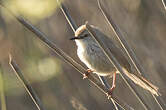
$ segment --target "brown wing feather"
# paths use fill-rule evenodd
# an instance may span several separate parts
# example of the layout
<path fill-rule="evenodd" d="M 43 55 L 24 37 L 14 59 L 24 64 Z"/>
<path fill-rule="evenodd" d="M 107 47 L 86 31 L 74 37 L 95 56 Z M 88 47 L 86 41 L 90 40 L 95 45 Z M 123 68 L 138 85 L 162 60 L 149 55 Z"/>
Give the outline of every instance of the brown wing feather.
<path fill-rule="evenodd" d="M 102 37 L 103 41 L 104 40 L 106 45 L 107 45 L 111 52 L 119 63 L 120 63 L 121 66 L 125 68 L 130 72 L 131 72 L 131 67 L 124 53 L 121 48 L 120 48 L 109 38 L 105 35 L 103 35 L 105 34 L 101 32 L 103 31 L 96 31 L 99 30 L 99 29 L 93 26 L 93 27 L 96 32 L 98 36 L 98 37 Z"/>

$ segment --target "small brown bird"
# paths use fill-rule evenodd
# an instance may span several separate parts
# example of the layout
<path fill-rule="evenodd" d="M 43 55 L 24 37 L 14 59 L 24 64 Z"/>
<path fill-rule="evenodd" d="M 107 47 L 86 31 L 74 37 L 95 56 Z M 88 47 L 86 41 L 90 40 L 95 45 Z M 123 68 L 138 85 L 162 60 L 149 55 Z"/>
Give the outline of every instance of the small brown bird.
<path fill-rule="evenodd" d="M 115 87 L 115 81 L 116 73 L 119 73 L 109 60 L 97 43 L 91 36 L 89 32 L 86 29 L 86 25 L 82 25 L 76 30 L 74 39 L 72 37 L 71 40 L 75 40 L 77 47 L 77 54 L 81 61 L 92 71 L 97 74 L 101 76 L 106 76 L 108 75 L 113 76 L 113 81 L 112 88 L 110 88 L 110 92 L 112 92 Z M 132 73 L 131 65 L 130 64 L 124 55 L 123 51 L 110 40 L 112 39 L 109 38 L 96 27 L 91 25 L 91 26 L 95 33 L 98 37 L 101 37 L 105 44 L 109 49 L 111 53 L 112 53 L 123 69 L 125 73 L 132 81 L 140 86 L 145 89 L 156 95 L 158 95 L 158 88 L 145 79 L 140 75 L 141 76 L 137 76 L 133 74 Z"/>

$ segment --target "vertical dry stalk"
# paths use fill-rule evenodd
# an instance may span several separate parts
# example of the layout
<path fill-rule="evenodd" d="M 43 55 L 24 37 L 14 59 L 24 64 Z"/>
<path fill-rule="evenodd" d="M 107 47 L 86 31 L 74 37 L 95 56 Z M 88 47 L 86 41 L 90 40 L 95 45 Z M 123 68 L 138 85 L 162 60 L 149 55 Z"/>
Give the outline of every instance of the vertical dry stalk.
<path fill-rule="evenodd" d="M 32 87 L 25 78 L 20 69 L 13 59 L 12 58 L 10 54 L 9 56 L 9 63 L 12 68 L 16 74 L 17 76 L 20 80 L 24 86 L 26 90 L 32 99 L 36 106 L 37 106 L 38 110 L 46 110 L 43 106 L 42 102 L 41 101 Z"/>
<path fill-rule="evenodd" d="M 129 57 L 137 71 L 138 71 L 139 74 L 144 75 L 143 69 L 139 63 L 138 64 L 138 59 L 137 59 L 135 54 L 132 49 L 129 45 L 127 41 L 125 39 L 120 31 L 120 30 L 116 24 L 114 22 L 110 14 L 108 14 L 106 10 L 102 4 L 101 4 L 100 0 L 96 0 L 98 1 L 98 5 L 101 11 L 107 22 L 115 34 L 117 39 L 118 39 L 121 45 L 122 46 Z"/>
<path fill-rule="evenodd" d="M 147 78 L 146 74 L 144 72 L 143 68 L 140 64 L 135 54 L 132 49 L 128 43 L 125 39 L 125 38 L 121 32 L 118 26 L 117 27 L 113 20 L 109 12 L 109 15 L 101 2 L 100 1 L 102 0 L 97 0 L 98 4 L 99 7 L 103 15 L 108 23 L 115 34 L 117 38 L 127 54 L 134 66 L 138 73 L 142 75 L 146 78 Z M 162 96 L 158 96 L 158 97 L 153 94 L 151 94 L 156 102 L 160 108 L 162 110 L 163 110 L 164 107 L 165 109 L 165 104 L 162 98 L 160 97 Z M 164 0 L 162 0 L 163 4 L 166 10 L 165 3 L 166 1 Z"/>
<path fill-rule="evenodd" d="M 64 5 L 62 3 L 60 4 L 59 0 L 57 0 L 57 2 L 61 9 L 65 17 L 73 31 L 74 33 L 78 27 L 68 12 L 68 11 Z"/>
<path fill-rule="evenodd" d="M 164 7 L 164 8 L 166 12 L 166 0 L 162 0 L 162 3 Z"/>

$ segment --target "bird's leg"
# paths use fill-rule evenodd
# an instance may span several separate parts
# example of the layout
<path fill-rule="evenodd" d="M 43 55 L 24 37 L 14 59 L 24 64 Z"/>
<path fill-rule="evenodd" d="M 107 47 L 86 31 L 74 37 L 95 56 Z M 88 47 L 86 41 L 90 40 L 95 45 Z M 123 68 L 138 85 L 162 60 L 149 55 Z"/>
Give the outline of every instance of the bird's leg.
<path fill-rule="evenodd" d="M 109 99 L 112 95 L 116 85 L 115 86 L 116 76 L 116 72 L 114 72 L 113 77 L 112 85 L 107 94 L 107 95 Z"/>
<path fill-rule="evenodd" d="M 84 79 L 88 78 L 89 74 L 93 72 L 91 69 L 87 69 L 85 73 L 83 75 L 83 79 Z"/>

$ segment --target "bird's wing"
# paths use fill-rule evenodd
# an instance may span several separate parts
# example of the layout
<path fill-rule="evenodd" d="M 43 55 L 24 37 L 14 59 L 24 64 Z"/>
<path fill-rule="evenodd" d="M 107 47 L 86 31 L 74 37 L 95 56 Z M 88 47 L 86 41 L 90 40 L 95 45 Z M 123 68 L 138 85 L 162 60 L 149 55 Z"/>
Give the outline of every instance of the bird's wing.
<path fill-rule="evenodd" d="M 97 29 L 99 28 L 93 27 L 95 31 L 98 36 L 99 37 L 103 37 L 101 39 L 103 40 L 105 45 L 108 47 L 110 51 L 122 67 L 126 68 L 130 73 L 131 71 L 131 66 L 126 57 L 124 52 L 123 52 L 121 48 L 120 48 L 109 38 L 103 33 L 101 32 L 103 31 L 96 31 L 100 29 Z"/>
<path fill-rule="evenodd" d="M 134 74 L 131 70 L 131 66 L 128 61 L 123 51 L 117 46 L 116 45 L 114 42 L 100 31 L 96 31 L 99 29 L 95 28 L 94 28 L 98 37 L 102 37 L 101 39 L 103 40 L 105 44 L 109 49 L 110 51 L 119 63 L 123 68 L 124 74 L 128 76 L 132 81 L 144 88 L 148 90 L 152 93 L 157 95 L 157 97 L 160 93 L 158 91 L 158 87 L 154 85 L 148 81 L 140 75 L 138 74 Z"/>

